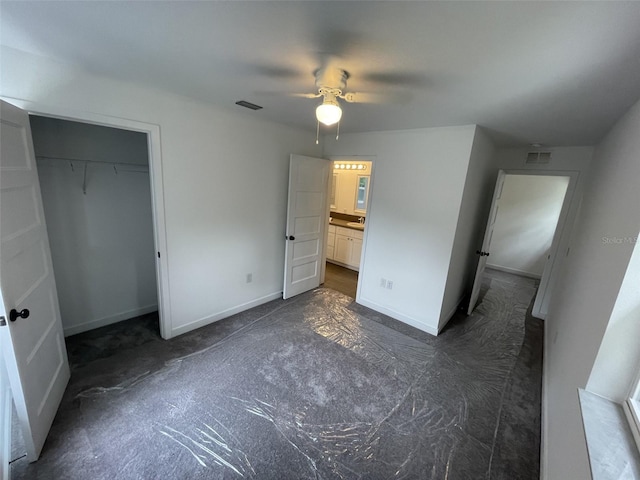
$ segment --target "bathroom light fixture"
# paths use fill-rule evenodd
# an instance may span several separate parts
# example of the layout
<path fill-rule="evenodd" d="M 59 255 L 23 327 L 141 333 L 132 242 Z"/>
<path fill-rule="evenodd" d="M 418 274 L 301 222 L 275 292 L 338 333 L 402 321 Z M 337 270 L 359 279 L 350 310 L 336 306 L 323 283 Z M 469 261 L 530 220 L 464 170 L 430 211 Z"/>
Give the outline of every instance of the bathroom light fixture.
<path fill-rule="evenodd" d="M 360 170 L 366 170 L 367 166 L 363 164 L 349 163 L 334 163 L 334 169 L 339 169 Z"/>

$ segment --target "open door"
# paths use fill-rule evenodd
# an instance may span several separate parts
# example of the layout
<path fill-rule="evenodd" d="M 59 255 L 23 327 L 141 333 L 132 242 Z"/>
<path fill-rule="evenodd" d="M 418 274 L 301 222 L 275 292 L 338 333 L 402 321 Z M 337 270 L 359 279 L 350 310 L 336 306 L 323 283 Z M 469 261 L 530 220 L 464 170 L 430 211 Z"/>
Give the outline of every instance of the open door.
<path fill-rule="evenodd" d="M 326 240 L 326 225 L 328 216 L 327 189 L 331 162 L 324 159 L 295 155 L 291 155 L 290 162 L 288 204 L 287 217 L 283 298 L 286 299 L 320 286 L 324 247 Z"/>
<path fill-rule="evenodd" d="M 2 101 L 0 105 L 0 346 L 5 362 L 17 413 L 21 425 L 29 462 L 37 460 L 47 436 L 70 376 L 56 289 L 28 116 L 26 112 Z"/>
<path fill-rule="evenodd" d="M 467 314 L 470 315 L 475 307 L 479 297 L 483 276 L 489 254 L 489 249 L 498 212 L 498 202 L 501 197 L 505 179 L 505 171 L 499 170 L 493 197 L 487 226 L 481 249 L 475 252 L 480 256 L 475 276 L 469 304 Z"/>

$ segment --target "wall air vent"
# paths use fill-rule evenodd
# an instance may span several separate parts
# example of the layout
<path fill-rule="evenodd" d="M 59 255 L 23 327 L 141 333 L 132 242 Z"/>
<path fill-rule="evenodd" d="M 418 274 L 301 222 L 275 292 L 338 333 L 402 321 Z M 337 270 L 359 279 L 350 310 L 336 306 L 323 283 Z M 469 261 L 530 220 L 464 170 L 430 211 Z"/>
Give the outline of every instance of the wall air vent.
<path fill-rule="evenodd" d="M 528 164 L 549 164 L 551 159 L 551 152 L 528 152 L 525 163 Z"/>
<path fill-rule="evenodd" d="M 263 108 L 263 107 L 246 101 L 243 100 L 235 102 L 236 106 L 237 105 L 248 108 L 252 110 L 258 110 Z"/>

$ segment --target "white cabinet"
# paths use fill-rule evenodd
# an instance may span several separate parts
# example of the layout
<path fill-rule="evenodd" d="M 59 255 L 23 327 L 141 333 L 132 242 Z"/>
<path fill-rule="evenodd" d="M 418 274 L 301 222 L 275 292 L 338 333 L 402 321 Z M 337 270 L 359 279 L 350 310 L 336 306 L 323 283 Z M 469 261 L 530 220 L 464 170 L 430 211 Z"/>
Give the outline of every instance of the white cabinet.
<path fill-rule="evenodd" d="M 335 227 L 335 241 L 332 260 L 343 265 L 356 270 L 359 269 L 362 246 L 363 232 L 361 231 L 340 227 Z"/>

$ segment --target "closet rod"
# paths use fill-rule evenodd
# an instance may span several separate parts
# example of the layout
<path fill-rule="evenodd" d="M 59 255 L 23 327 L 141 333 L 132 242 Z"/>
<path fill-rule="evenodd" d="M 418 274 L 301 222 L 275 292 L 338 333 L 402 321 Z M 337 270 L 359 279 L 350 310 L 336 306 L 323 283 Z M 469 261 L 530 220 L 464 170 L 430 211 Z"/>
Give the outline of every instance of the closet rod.
<path fill-rule="evenodd" d="M 54 157 L 50 156 L 38 155 L 35 157 L 38 159 L 47 159 L 64 161 L 71 162 L 77 162 L 92 163 L 112 165 L 131 166 L 136 167 L 140 167 L 149 168 L 148 164 L 141 164 L 122 162 L 117 162 L 97 160 L 92 160 L 76 158 Z"/>

